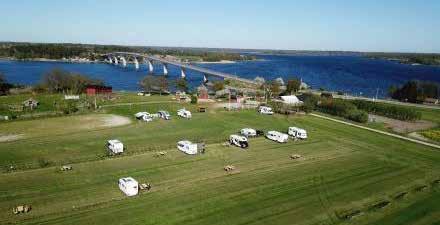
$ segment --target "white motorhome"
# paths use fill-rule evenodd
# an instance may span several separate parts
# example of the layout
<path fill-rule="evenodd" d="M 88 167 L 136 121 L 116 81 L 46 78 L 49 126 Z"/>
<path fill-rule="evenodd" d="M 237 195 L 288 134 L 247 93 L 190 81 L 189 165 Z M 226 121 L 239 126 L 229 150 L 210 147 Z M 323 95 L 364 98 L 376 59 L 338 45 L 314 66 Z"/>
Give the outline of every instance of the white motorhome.
<path fill-rule="evenodd" d="M 249 128 L 243 128 L 245 129 L 241 129 L 240 133 L 242 133 L 240 134 L 246 137 L 253 137 L 257 136 L 257 131 L 255 129 Z"/>
<path fill-rule="evenodd" d="M 136 119 L 144 121 L 149 122 L 153 121 L 153 119 L 151 115 L 147 112 L 139 112 L 135 114 Z"/>
<path fill-rule="evenodd" d="M 245 148 L 249 147 L 249 144 L 247 138 L 243 136 L 237 135 L 230 135 L 229 141 L 231 145 L 233 145 L 237 146 L 241 148 Z"/>
<path fill-rule="evenodd" d="M 272 108 L 265 106 L 260 106 L 258 112 L 261 114 L 269 115 L 273 115 L 273 111 Z"/>
<path fill-rule="evenodd" d="M 185 109 L 180 109 L 177 111 L 177 115 L 183 118 L 190 119 L 192 116 L 191 112 Z"/>
<path fill-rule="evenodd" d="M 307 131 L 303 129 L 295 127 L 289 127 L 288 130 L 288 134 L 294 138 L 303 139 L 307 139 Z"/>
<path fill-rule="evenodd" d="M 171 115 L 166 111 L 160 111 L 156 114 L 158 114 L 160 118 L 167 120 L 170 120 L 171 119 Z"/>
<path fill-rule="evenodd" d="M 289 136 L 287 134 L 276 131 L 268 131 L 266 135 L 267 138 L 274 141 L 281 143 L 286 143 L 288 140 Z"/>
<path fill-rule="evenodd" d="M 177 148 L 181 151 L 185 153 L 190 155 L 194 155 L 198 153 L 198 148 L 197 144 L 191 142 L 187 140 L 182 140 L 184 141 L 179 141 L 177 144 Z"/>
<path fill-rule="evenodd" d="M 108 140 L 106 145 L 108 150 L 113 154 L 120 154 L 124 152 L 124 147 L 123 143 L 118 140 Z"/>
<path fill-rule="evenodd" d="M 138 189 L 139 185 L 137 181 L 131 177 L 127 177 L 125 178 L 120 178 L 118 184 L 119 184 L 119 188 L 125 195 L 130 196 L 134 196 L 138 194 Z"/>

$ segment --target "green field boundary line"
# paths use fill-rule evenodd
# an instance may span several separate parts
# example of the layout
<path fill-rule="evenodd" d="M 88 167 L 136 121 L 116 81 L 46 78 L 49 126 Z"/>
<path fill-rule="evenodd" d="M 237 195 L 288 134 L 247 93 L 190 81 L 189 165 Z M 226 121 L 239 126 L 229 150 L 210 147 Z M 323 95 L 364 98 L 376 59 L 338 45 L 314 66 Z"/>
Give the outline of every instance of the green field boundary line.
<path fill-rule="evenodd" d="M 367 130 L 385 135 L 392 137 L 393 137 L 407 141 L 408 141 L 419 144 L 435 148 L 440 149 L 440 146 L 438 145 L 422 141 L 410 138 L 395 134 L 379 130 L 363 126 L 347 122 L 340 120 L 335 119 L 328 117 L 312 113 L 308 115 L 324 119 L 343 124 Z"/>
<path fill-rule="evenodd" d="M 139 105 L 152 104 L 169 103 L 176 103 L 176 101 L 150 101 L 146 102 L 136 102 L 122 103 L 118 103 L 112 104 L 104 105 L 100 106 L 104 108 L 107 107 L 113 107 L 122 106 Z"/>

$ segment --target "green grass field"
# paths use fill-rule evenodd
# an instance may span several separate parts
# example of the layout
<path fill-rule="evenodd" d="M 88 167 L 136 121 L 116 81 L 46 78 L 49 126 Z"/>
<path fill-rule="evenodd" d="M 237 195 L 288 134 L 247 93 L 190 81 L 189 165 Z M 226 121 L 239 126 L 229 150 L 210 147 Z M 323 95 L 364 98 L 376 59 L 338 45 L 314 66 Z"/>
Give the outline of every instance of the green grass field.
<path fill-rule="evenodd" d="M 0 175 L 0 224 L 226 224 L 440 224 L 440 183 L 433 182 L 440 179 L 440 152 L 434 149 L 310 116 L 262 116 L 253 111 L 225 112 L 211 109 L 206 113 L 194 113 L 192 120 L 177 119 L 174 112 L 172 121 L 158 120 L 148 124 L 132 120 L 131 124 L 118 127 L 84 126 L 84 116 L 106 117 L 107 113 L 132 117 L 135 112 L 144 111 L 154 112 L 160 109 L 174 111 L 182 106 L 194 110 L 192 105 L 154 104 L 108 107 L 100 114 L 84 115 L 26 121 L 19 121 L 0 124 L 1 134 L 6 130 L 11 134 L 23 134 L 22 139 L 0 143 L 0 165 L 3 169 Z M 309 131 L 309 140 L 280 144 L 261 138 L 251 139 L 249 150 L 221 146 L 229 135 L 245 127 L 284 131 L 290 126 L 300 126 Z M 129 198 L 124 196 L 117 186 L 118 178 L 131 176 L 141 182 L 150 182 L 153 187 L 151 191 Z M 207 153 L 190 157 L 178 151 L 175 145 L 180 139 L 203 140 L 208 143 Z M 124 156 L 111 158 L 105 156 L 105 141 L 112 138 L 118 138 L 128 146 Z M 29 214 L 12 215 L 12 207 L 21 204 L 31 204 L 33 209 Z M 69 172 L 60 172 L 58 166 L 72 162 L 73 170 Z M 222 168 L 229 164 L 236 166 L 235 173 L 228 174 Z M 341 218 L 357 210 L 361 213 L 352 219 Z M 156 151 L 168 151 L 165 157 L 154 157 Z M 291 154 L 301 154 L 304 158 L 297 160 L 289 159 Z M 391 202 L 385 208 L 373 207 L 384 201 Z M 10 165 L 18 169 L 13 172 L 7 172 Z M 402 193 L 406 193 L 402 198 L 395 197 Z M 48 163 L 41 165 L 42 160 Z"/>

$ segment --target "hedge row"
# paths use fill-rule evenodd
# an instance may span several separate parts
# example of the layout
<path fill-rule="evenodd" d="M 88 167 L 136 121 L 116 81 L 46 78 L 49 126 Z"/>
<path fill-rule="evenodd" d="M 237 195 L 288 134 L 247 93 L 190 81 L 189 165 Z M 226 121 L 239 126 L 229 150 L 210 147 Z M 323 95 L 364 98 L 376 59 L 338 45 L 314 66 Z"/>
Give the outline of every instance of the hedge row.
<path fill-rule="evenodd" d="M 360 110 L 352 103 L 347 101 L 336 99 L 332 99 L 334 100 L 322 100 L 320 104 L 318 104 L 317 109 L 318 110 L 322 112 L 337 116 L 343 117 L 350 120 L 362 123 L 366 123 L 368 120 L 368 113 L 362 110 Z"/>
<path fill-rule="evenodd" d="M 414 109 L 402 106 L 393 105 L 375 102 L 373 102 L 362 100 L 355 100 L 351 102 L 358 108 L 358 109 L 366 111 L 370 113 L 400 120 L 407 121 L 412 121 L 421 119 L 421 113 Z"/>

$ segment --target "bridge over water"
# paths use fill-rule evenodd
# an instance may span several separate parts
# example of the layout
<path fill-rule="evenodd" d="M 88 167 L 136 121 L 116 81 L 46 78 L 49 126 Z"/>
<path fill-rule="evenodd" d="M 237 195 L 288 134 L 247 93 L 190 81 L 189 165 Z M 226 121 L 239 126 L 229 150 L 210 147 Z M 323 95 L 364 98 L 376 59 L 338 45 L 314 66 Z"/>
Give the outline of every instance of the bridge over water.
<path fill-rule="evenodd" d="M 139 69 L 139 61 L 144 62 L 148 65 L 149 70 L 150 74 L 154 72 L 153 62 L 157 62 L 161 63 L 163 67 L 163 71 L 164 75 L 168 75 L 168 66 L 170 65 L 175 66 L 180 68 L 182 78 L 186 78 L 186 70 L 190 70 L 202 73 L 205 77 L 210 76 L 221 77 L 219 78 L 235 80 L 245 83 L 256 85 L 258 84 L 256 81 L 239 77 L 231 74 L 216 71 L 200 67 L 186 63 L 183 63 L 149 55 L 145 54 L 126 52 L 115 52 L 113 53 L 109 53 L 105 55 L 107 58 L 107 62 L 117 65 L 121 64 L 124 68 L 127 64 L 127 59 L 131 59 L 134 63 L 136 69 Z"/>

